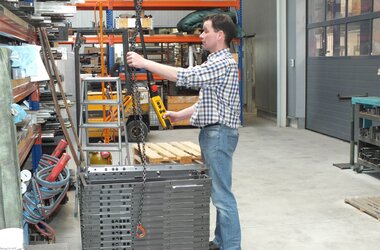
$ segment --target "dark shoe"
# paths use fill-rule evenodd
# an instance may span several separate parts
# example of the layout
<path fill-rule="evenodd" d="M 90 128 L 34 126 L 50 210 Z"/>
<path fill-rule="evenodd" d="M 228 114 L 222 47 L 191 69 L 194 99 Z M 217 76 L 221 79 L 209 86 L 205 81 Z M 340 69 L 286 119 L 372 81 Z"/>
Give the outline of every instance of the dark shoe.
<path fill-rule="evenodd" d="M 219 250 L 220 248 L 216 245 L 215 245 L 213 241 L 210 241 L 209 244 L 209 250 Z"/>

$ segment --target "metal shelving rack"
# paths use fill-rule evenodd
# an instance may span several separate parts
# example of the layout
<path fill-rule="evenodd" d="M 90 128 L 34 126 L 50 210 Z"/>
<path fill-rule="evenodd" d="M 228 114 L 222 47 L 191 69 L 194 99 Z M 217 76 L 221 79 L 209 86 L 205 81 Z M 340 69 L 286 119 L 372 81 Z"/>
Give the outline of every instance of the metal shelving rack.
<path fill-rule="evenodd" d="M 19 17 L 9 10 L 3 5 L 5 3 L 0 2 L 0 36 L 4 36 L 13 39 L 22 41 L 30 43 L 35 41 L 35 30 L 33 26 L 29 23 Z"/>
<path fill-rule="evenodd" d="M 35 29 L 32 25 L 9 10 L 5 6 L 0 4 L 0 36 L 3 36 L 13 40 L 30 43 L 35 42 Z M 38 83 L 30 81 L 30 77 L 29 79 L 24 79 L 24 82 L 12 88 L 13 96 L 13 102 L 17 103 L 27 98 L 32 102 L 31 109 L 34 110 L 38 110 L 39 106 Z M 30 136 L 24 147 L 20 148 L 19 157 L 19 163 L 21 167 L 32 149 L 33 168 L 37 166 L 38 162 L 42 155 L 40 126 L 36 126 L 33 135 Z"/>
<path fill-rule="evenodd" d="M 201 41 L 198 35 L 172 35 L 168 34 L 170 35 L 144 35 L 144 41 L 147 43 L 201 43 Z M 84 43 L 89 44 L 100 43 L 100 42 L 97 36 L 85 36 L 86 38 Z M 115 43 L 122 43 L 122 37 L 120 36 L 115 35 L 113 39 L 114 44 Z M 58 42 L 61 44 L 71 44 L 75 43 L 75 38 L 71 37 L 68 41 Z M 103 37 L 103 42 L 105 43 L 109 43 L 110 41 L 109 36 L 105 35 Z M 138 36 L 136 39 L 136 43 L 140 43 L 140 39 Z"/>
<path fill-rule="evenodd" d="M 35 169 L 42 154 L 41 141 L 41 136 L 40 125 L 33 125 L 33 133 L 26 138 L 25 139 L 26 141 L 23 147 L 19 147 L 19 163 L 21 167 L 23 165 L 30 151 L 32 150 L 33 169 Z M 25 99 L 28 98 L 35 103 L 31 104 L 32 110 L 38 110 L 39 105 L 38 88 L 38 83 L 30 81 L 30 77 L 22 80 L 24 82 L 12 88 L 13 94 L 13 102 L 16 103 Z M 21 81 L 19 80 L 13 80 L 16 81 Z"/>
<path fill-rule="evenodd" d="M 146 182 L 139 177 L 145 175 L 142 166 L 127 166 L 115 170 L 102 166 L 98 169 L 93 169 L 81 176 L 81 216 L 82 249 L 89 249 L 97 248 L 102 249 L 118 247 L 124 249 L 178 249 L 191 248 L 203 250 L 208 249 L 209 227 L 209 189 L 211 183 L 207 176 L 202 176 L 198 170 L 204 167 L 197 164 L 190 166 L 173 166 L 166 164 L 156 166 L 152 165 L 147 166 L 146 175 L 150 181 Z M 192 1 L 186 0 L 176 1 L 143 0 L 143 10 L 175 10 L 211 8 L 220 7 L 224 8 L 233 7 L 240 8 L 240 0 L 230 1 L 208 1 L 198 0 Z M 173 35 L 144 36 L 145 43 L 200 43 L 201 41 L 198 36 L 190 35 L 177 36 Z M 124 1 L 103 1 L 103 7 L 113 9 L 133 9 L 133 0 Z M 135 229 L 142 217 L 147 224 L 148 234 L 139 238 L 139 232 Z M 97 8 L 97 2 L 92 0 L 76 6 L 80 10 L 92 9 Z M 121 42 L 120 38 L 114 36 L 114 43 Z M 184 202 L 192 204 L 183 207 L 179 202 Z M 98 39 L 93 40 L 86 40 L 86 42 L 96 43 Z M 121 224 L 123 228 L 114 232 Z M 102 199 L 109 200 L 109 202 L 102 202 Z M 113 6 L 107 6 L 111 2 Z M 141 39 L 137 39 L 138 44 Z M 197 173 L 194 177 L 192 173 Z M 155 192 L 152 197 L 151 192 Z M 198 221 L 195 226 L 194 221 Z"/>
<path fill-rule="evenodd" d="M 30 78 L 25 80 L 25 82 L 12 88 L 13 94 L 13 101 L 16 103 L 29 97 L 37 102 L 38 102 L 38 93 L 37 95 L 38 87 L 38 83 L 30 81 Z M 34 133 L 26 138 L 27 141 L 23 147 L 19 148 L 19 158 L 20 166 L 22 166 L 26 159 L 29 153 L 32 149 L 34 145 L 38 145 L 35 147 L 39 147 L 40 143 L 34 144 L 41 139 L 40 126 L 34 126 Z M 39 149 L 35 149 L 32 154 L 33 164 L 35 161 L 37 165 L 37 163 L 41 156 L 42 155 L 38 153 Z"/>
<path fill-rule="evenodd" d="M 28 22 L 15 14 L 5 6 L 7 2 L 0 2 L 0 36 L 11 41 L 31 43 L 35 42 L 35 28 Z M 41 144 L 41 139 L 40 126 L 33 125 L 32 132 L 28 133 L 21 146 L 16 143 L 7 146 L 16 147 L 13 151 L 18 152 L 18 161 L 15 161 L 15 169 L 13 170 L 7 169 L 8 173 L 4 176 L 13 172 L 12 175 L 4 179 L 12 182 L 14 179 L 18 183 L 20 182 L 20 176 L 18 166 L 22 166 L 30 152 L 32 152 L 33 165 L 37 165 L 42 153 Z M 20 188 L 19 184 L 3 182 L 8 187 L 7 194 L 7 203 L 2 207 L 3 211 L 7 211 L 5 221 L 11 221 L 11 223 L 6 223 L 4 227 L 19 227 L 24 228 L 24 239 L 27 244 L 28 240 L 28 225 L 22 218 L 21 196 L 19 192 Z M 30 103 L 31 110 L 38 110 L 39 106 L 38 83 L 30 81 L 30 78 L 18 83 L 15 87 L 9 86 L 12 92 L 11 102 L 15 103 L 23 100 L 29 97 Z M 3 199 L 0 194 L 0 199 Z"/>
<path fill-rule="evenodd" d="M 371 170 L 380 171 L 380 97 L 352 97 L 352 104 L 355 105 L 355 112 L 357 119 L 357 126 L 355 130 L 356 140 L 358 150 L 357 151 L 357 161 L 354 167 L 354 170 L 359 173 L 365 170 Z"/>
<path fill-rule="evenodd" d="M 180 0 L 172 1 L 150 0 L 144 0 L 141 7 L 145 10 L 194 10 L 214 8 L 223 8 L 221 9 L 236 8 L 239 20 L 238 24 L 241 25 L 242 18 L 240 8 L 241 4 L 241 0 L 219 0 L 217 1 L 213 0 L 209 1 L 203 0 Z M 79 3 L 75 4 L 77 10 L 93 10 L 99 8 L 99 3 L 102 3 L 102 8 L 105 10 L 134 10 L 134 0 L 119 0 L 113 1 L 103 0 L 99 1 L 95 0 L 86 0 L 85 3 Z M 198 35 L 185 35 L 166 34 L 162 35 L 144 35 L 144 39 L 145 43 L 201 43 L 201 40 Z M 107 44 L 112 43 L 122 43 L 122 36 L 112 35 L 112 37 L 105 35 L 103 38 L 103 42 Z M 100 43 L 100 42 L 97 36 L 85 36 L 86 38 L 84 42 L 89 44 Z M 75 43 L 75 38 L 71 37 L 67 42 L 60 42 L 60 44 L 71 44 Z M 140 39 L 138 36 L 135 41 L 140 44 Z"/>
<path fill-rule="evenodd" d="M 240 9 L 240 0 L 221 0 L 217 1 L 213 0 L 209 1 L 205 0 L 180 0 L 172 1 L 168 0 L 164 1 L 158 0 L 144 0 L 142 6 L 144 10 L 186 10 L 214 8 L 218 7 L 221 8 L 225 8 L 234 7 Z M 114 10 L 130 10 L 134 9 L 134 5 L 133 0 L 119 0 L 113 1 L 103 0 L 99 1 L 95 0 L 88 0 L 81 4 L 76 4 L 77 10 L 92 10 L 98 7 L 98 3 L 100 2 L 103 4 L 103 8 L 111 8 Z"/>
<path fill-rule="evenodd" d="M 221 9 L 235 8 L 238 12 L 239 25 L 241 25 L 241 13 L 240 8 L 241 4 L 241 0 L 213 0 L 209 1 L 203 0 L 180 0 L 172 1 L 150 0 L 144 0 L 141 7 L 145 10 L 194 10 L 214 8 L 223 8 Z M 134 10 L 134 0 L 118 0 L 114 1 L 102 0 L 101 1 L 95 0 L 86 0 L 85 3 L 79 3 L 75 4 L 77 10 L 90 10 L 99 9 L 99 3 L 102 3 L 102 8 L 105 10 Z M 145 43 L 202 43 L 198 35 L 178 35 L 166 34 L 164 35 L 144 35 L 144 39 Z M 103 43 L 122 43 L 122 37 L 117 35 L 110 37 L 105 35 L 103 39 Z M 97 36 L 85 36 L 86 38 L 84 43 L 92 44 L 100 42 Z M 71 37 L 67 42 L 58 42 L 61 44 L 71 44 L 75 43 L 75 38 Z M 140 44 L 140 39 L 138 36 L 135 41 Z"/>
<path fill-rule="evenodd" d="M 223 8 L 221 9 L 235 8 L 237 12 L 238 24 L 241 28 L 242 24 L 242 13 L 240 9 L 241 4 L 241 0 L 208 0 L 210 1 L 202 0 L 180 0 L 172 1 L 150 0 L 144 0 L 141 7 L 145 10 L 194 10 L 214 8 Z M 107 16 L 112 16 L 108 11 L 117 10 L 134 10 L 134 0 L 118 0 L 114 1 L 102 0 L 101 1 L 95 0 L 86 0 L 85 3 L 79 3 L 75 4 L 77 10 L 90 10 L 99 9 L 100 2 L 102 4 L 102 8 L 107 11 Z M 189 35 L 166 34 L 162 34 L 158 35 L 144 35 L 144 43 L 187 43 L 200 44 L 201 40 L 198 35 L 188 34 Z M 116 43 L 122 43 L 122 35 L 103 35 L 103 43 L 111 45 L 111 46 Z M 94 35 L 85 35 L 84 44 L 100 44 L 99 37 Z M 239 44 L 238 54 L 239 52 L 239 60 L 238 64 L 240 73 L 242 70 L 242 39 L 236 39 L 235 42 Z M 68 42 L 58 42 L 61 44 L 75 44 L 75 38 L 70 36 Z M 240 99 L 242 104 L 242 78 L 240 77 L 241 73 L 239 74 L 240 92 Z M 137 74 L 137 80 L 146 80 L 146 74 Z M 157 75 L 154 75 L 154 79 L 159 80 L 166 80 Z M 140 39 L 138 36 L 135 41 L 140 44 Z M 241 120 L 243 123 L 243 116 L 241 111 Z M 77 80 L 80 79 L 78 75 Z M 107 17 L 107 23 L 109 18 Z"/>

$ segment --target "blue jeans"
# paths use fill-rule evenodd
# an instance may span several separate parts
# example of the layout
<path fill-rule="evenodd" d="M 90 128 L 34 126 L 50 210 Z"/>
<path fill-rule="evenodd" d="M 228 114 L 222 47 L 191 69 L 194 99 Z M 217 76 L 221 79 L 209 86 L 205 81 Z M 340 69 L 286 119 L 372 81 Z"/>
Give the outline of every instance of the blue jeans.
<path fill-rule="evenodd" d="M 236 201 L 231 189 L 232 183 L 232 157 L 238 142 L 239 135 L 238 130 L 219 124 L 202 128 L 199 135 L 199 141 L 203 159 L 208 169 L 209 175 L 212 179 L 211 198 L 217 212 L 215 235 L 213 242 L 223 250 L 241 250 L 241 235 L 238 211 Z"/>

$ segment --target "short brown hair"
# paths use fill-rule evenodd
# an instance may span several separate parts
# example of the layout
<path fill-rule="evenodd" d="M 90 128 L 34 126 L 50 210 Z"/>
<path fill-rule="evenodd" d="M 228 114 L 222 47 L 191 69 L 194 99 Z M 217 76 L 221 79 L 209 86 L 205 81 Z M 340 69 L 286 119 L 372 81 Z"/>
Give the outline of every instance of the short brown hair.
<path fill-rule="evenodd" d="M 203 20 L 203 22 L 210 20 L 212 24 L 212 26 L 215 31 L 219 31 L 220 30 L 224 32 L 225 36 L 225 42 L 228 47 L 232 40 L 236 35 L 236 27 L 231 17 L 225 14 L 213 14 L 206 16 Z"/>

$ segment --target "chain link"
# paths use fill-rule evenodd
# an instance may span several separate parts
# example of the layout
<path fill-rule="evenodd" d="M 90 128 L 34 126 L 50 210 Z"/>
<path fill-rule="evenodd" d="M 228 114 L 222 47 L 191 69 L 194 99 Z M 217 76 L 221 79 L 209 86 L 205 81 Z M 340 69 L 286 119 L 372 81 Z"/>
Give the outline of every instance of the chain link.
<path fill-rule="evenodd" d="M 144 196 L 146 184 L 147 175 L 146 164 L 147 166 L 145 145 L 144 124 L 142 117 L 141 103 L 140 94 L 138 87 L 136 83 L 136 69 L 128 67 L 131 72 L 128 72 L 129 80 L 132 85 L 132 107 L 135 120 L 139 120 L 139 124 L 140 132 L 137 139 L 137 143 L 143 167 L 142 186 L 140 201 L 139 205 L 138 222 L 137 222 L 135 235 L 139 237 L 138 235 L 140 231 L 142 234 L 144 235 L 140 238 L 144 237 L 146 233 L 141 231 L 145 229 L 142 226 L 142 213 L 144 202 Z M 142 4 L 143 0 L 134 0 L 135 6 L 135 15 L 136 19 L 135 26 L 132 36 L 130 40 L 130 50 L 135 52 L 136 48 L 136 39 L 139 32 L 139 25 L 141 25 L 140 19 L 142 10 Z"/>

